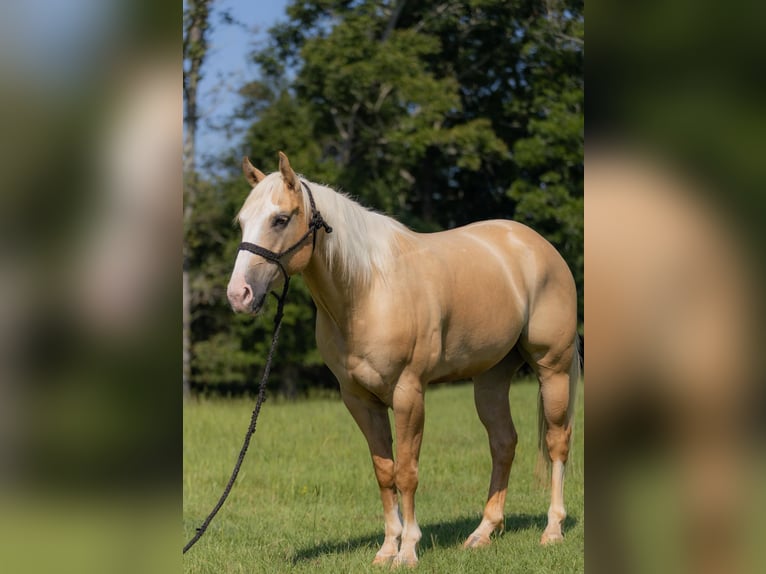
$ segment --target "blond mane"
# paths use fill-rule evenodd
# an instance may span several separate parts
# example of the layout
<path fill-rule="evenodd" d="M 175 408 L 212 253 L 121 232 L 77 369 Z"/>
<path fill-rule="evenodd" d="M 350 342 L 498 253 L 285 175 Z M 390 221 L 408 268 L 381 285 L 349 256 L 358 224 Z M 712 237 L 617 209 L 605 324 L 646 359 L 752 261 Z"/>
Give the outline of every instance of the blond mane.
<path fill-rule="evenodd" d="M 339 274 L 347 281 L 363 285 L 369 284 L 374 274 L 384 272 L 397 253 L 401 240 L 412 232 L 398 221 L 364 207 L 345 194 L 323 185 L 311 182 L 300 175 L 301 180 L 309 185 L 317 207 L 333 230 L 332 233 L 318 232 L 317 243 L 330 271 Z M 282 179 L 279 171 L 268 175 L 258 187 L 259 193 L 274 194 L 286 193 L 281 183 Z M 250 201 L 254 190 L 247 198 L 235 219 L 252 217 L 256 202 Z M 309 198 L 304 188 L 303 196 L 306 215 L 311 213 Z M 279 200 L 279 194 L 274 199 Z"/>
<path fill-rule="evenodd" d="M 369 284 L 375 272 L 383 274 L 397 255 L 400 243 L 397 239 L 402 239 L 412 232 L 404 225 L 387 216 L 364 207 L 345 194 L 301 178 L 309 185 L 315 200 L 317 208 L 333 230 L 331 234 L 319 233 L 324 247 L 322 251 L 329 269 L 340 274 L 346 280 L 364 285 Z M 304 193 L 306 213 L 310 213 L 308 194 Z"/>

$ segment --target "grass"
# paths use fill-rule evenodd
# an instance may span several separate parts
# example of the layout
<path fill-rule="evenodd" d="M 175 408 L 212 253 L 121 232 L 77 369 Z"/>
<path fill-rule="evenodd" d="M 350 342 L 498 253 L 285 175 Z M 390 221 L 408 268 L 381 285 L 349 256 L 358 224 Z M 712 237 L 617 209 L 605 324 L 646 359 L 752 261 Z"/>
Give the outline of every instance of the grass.
<path fill-rule="evenodd" d="M 263 407 L 250 450 L 229 499 L 200 540 L 184 557 L 184 572 L 312 572 L 382 572 L 370 564 L 383 539 L 382 508 L 365 440 L 339 399 L 314 399 L 293 403 L 270 400 Z M 508 572 L 580 572 L 584 571 L 583 401 L 579 400 L 573 450 L 567 469 L 565 492 L 568 515 L 564 526 L 565 542 L 542 548 L 538 542 L 545 525 L 549 495 L 533 477 L 536 460 L 536 383 L 528 380 L 513 384 L 510 393 L 512 411 L 519 438 L 506 505 L 506 530 L 488 548 L 466 551 L 460 545 L 479 523 L 488 486 L 491 464 L 486 435 L 475 411 L 471 385 L 434 386 L 426 394 L 426 423 L 420 461 L 420 482 L 416 499 L 418 522 L 424 535 L 419 546 L 419 572 L 449 573 Z M 184 542 L 191 537 L 221 493 L 241 445 L 253 405 L 251 400 L 208 400 L 186 404 L 184 420 Z"/>

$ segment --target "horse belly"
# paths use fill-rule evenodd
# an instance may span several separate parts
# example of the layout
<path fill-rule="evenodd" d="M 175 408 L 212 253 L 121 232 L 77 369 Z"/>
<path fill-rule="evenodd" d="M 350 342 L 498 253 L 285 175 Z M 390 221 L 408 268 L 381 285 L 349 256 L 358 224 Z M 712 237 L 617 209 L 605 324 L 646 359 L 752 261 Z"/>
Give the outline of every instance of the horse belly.
<path fill-rule="evenodd" d="M 470 378 L 489 369 L 501 361 L 512 349 L 518 340 L 523 326 L 523 321 L 520 316 L 514 316 L 512 314 L 502 319 L 493 316 L 491 324 L 480 325 L 476 320 L 462 326 L 451 325 L 445 334 L 440 363 L 434 371 L 434 382 L 438 382 Z"/>
<path fill-rule="evenodd" d="M 430 340 L 431 366 L 427 375 L 430 381 L 439 382 L 469 378 L 487 370 L 502 360 L 511 350 L 518 340 L 526 321 L 526 310 L 516 290 L 495 273 L 480 279 L 480 283 L 488 288 L 477 291 L 473 284 L 466 286 L 454 281 L 449 284 L 443 306 L 438 328 Z"/>
<path fill-rule="evenodd" d="M 501 258 L 497 254 L 488 256 L 481 243 L 465 242 L 463 257 L 450 269 L 448 265 L 449 279 L 440 282 L 441 318 L 441 345 L 440 360 L 435 371 L 433 380 L 442 381 L 468 378 L 483 372 L 500 362 L 513 348 L 526 324 L 528 317 L 528 297 L 521 264 L 505 254 Z"/>

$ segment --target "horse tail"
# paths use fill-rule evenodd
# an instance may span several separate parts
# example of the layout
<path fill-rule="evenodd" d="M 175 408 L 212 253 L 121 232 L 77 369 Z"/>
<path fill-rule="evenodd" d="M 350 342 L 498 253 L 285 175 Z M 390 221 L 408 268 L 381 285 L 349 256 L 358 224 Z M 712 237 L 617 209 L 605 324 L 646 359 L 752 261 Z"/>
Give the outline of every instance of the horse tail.
<path fill-rule="evenodd" d="M 577 386 L 581 376 L 582 364 L 582 351 L 580 335 L 575 332 L 574 346 L 575 352 L 572 363 L 570 367 L 569 378 L 569 395 L 567 411 L 567 426 L 571 429 L 574 423 L 574 417 L 576 405 L 577 391 Z"/>
<path fill-rule="evenodd" d="M 538 391 L 538 459 L 535 472 L 541 484 L 547 484 L 550 477 L 551 460 L 546 441 L 548 426 L 544 411 L 542 392 L 541 387 Z M 574 347 L 575 351 L 569 372 L 569 391 L 567 410 L 567 426 L 571 432 L 573 425 L 577 394 L 577 387 L 581 374 L 582 365 L 580 336 L 576 332 L 574 340 Z"/>

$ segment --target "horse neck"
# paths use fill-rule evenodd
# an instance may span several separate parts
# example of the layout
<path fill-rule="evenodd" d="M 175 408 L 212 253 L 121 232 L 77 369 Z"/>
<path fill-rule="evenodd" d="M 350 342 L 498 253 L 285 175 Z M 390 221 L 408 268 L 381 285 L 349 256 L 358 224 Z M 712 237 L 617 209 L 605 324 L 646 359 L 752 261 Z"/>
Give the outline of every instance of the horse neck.
<path fill-rule="evenodd" d="M 307 266 L 302 273 L 306 284 L 318 309 L 329 315 L 338 326 L 344 325 L 348 320 L 348 312 L 351 307 L 355 287 L 350 280 L 337 273 L 333 273 L 324 251 L 325 240 L 323 237 L 317 239 L 315 250 Z"/>
<path fill-rule="evenodd" d="M 369 291 L 368 286 L 375 281 L 377 274 L 383 271 L 409 233 L 403 226 L 383 215 L 371 212 L 346 197 L 330 189 L 312 185 L 317 206 L 333 229 L 331 236 L 321 230 L 317 231 L 315 249 L 311 259 L 303 274 L 317 307 L 325 311 L 341 327 L 347 322 L 350 309 L 355 308 L 359 298 Z"/>

